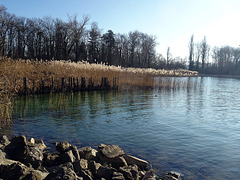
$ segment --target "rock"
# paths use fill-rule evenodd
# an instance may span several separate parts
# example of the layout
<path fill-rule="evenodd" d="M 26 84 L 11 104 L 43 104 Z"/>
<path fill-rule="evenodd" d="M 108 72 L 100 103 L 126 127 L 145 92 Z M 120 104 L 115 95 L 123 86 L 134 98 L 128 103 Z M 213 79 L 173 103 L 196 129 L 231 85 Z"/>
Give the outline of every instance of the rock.
<path fill-rule="evenodd" d="M 98 169 L 102 166 L 101 164 L 94 161 L 89 161 L 88 163 L 88 167 L 92 173 L 94 177 L 95 175 L 96 177 Z"/>
<path fill-rule="evenodd" d="M 163 179 L 166 180 L 182 180 L 182 177 L 183 175 L 179 173 L 175 172 L 167 172 Z"/>
<path fill-rule="evenodd" d="M 70 144 L 66 141 L 64 141 L 56 144 L 56 148 L 58 152 L 62 153 L 68 150 L 69 150 Z"/>
<path fill-rule="evenodd" d="M 111 167 L 104 166 L 100 166 L 97 171 L 97 176 L 100 178 L 111 179 L 113 175 L 114 172 L 117 172 L 117 170 Z"/>
<path fill-rule="evenodd" d="M 122 173 L 118 172 L 113 172 L 112 180 L 125 180 L 125 179 Z"/>
<path fill-rule="evenodd" d="M 74 162 L 76 158 L 74 156 L 72 152 L 72 150 L 70 150 L 66 152 L 60 154 L 58 160 L 59 164 L 62 164 L 68 162 Z"/>
<path fill-rule="evenodd" d="M 80 155 L 78 150 L 77 147 L 72 145 L 70 148 L 71 151 L 72 149 L 72 152 L 76 160 L 80 160 Z"/>
<path fill-rule="evenodd" d="M 6 149 L 4 149 L 7 155 L 10 159 L 16 160 L 26 164 L 29 163 L 35 168 L 39 167 L 43 158 L 43 153 L 42 149 L 38 148 L 38 147 L 33 145 L 33 144 L 28 143 L 25 136 L 17 136 L 19 137 L 14 137 L 11 141 L 11 143 L 4 148 Z"/>
<path fill-rule="evenodd" d="M 25 165 L 19 162 L 14 162 L 10 165 L 5 166 L 4 171 L 5 172 L 1 173 L 1 178 L 8 180 L 9 178 L 9 180 L 28 179 L 42 180 L 43 179 L 48 175 L 48 173 L 39 171 L 28 167 Z M 1 169 L 3 165 L 1 163 Z"/>
<path fill-rule="evenodd" d="M 0 151 L 0 160 L 3 159 L 5 159 L 6 155 L 6 153 L 1 150 Z"/>
<path fill-rule="evenodd" d="M 89 170 L 85 169 L 86 170 L 83 169 L 81 170 L 78 172 L 77 171 L 78 176 L 83 178 L 85 180 L 93 180 L 92 175 L 92 174 Z"/>
<path fill-rule="evenodd" d="M 47 167 L 56 166 L 58 163 L 59 154 L 44 153 L 43 164 L 43 165 Z"/>
<path fill-rule="evenodd" d="M 120 156 L 124 154 L 124 152 L 119 146 L 115 145 L 106 145 L 101 151 L 104 156 L 108 158 L 114 158 Z"/>
<path fill-rule="evenodd" d="M 10 159 L 22 161 L 23 160 L 25 155 L 27 152 L 27 144 L 26 137 L 22 135 L 23 136 L 13 137 L 15 138 L 11 139 L 11 143 L 9 144 L 5 147 L 5 151 Z"/>
<path fill-rule="evenodd" d="M 1 137 L 0 135 L 0 144 L 3 146 L 8 146 L 6 145 L 10 144 L 10 142 L 6 135 L 2 135 Z"/>
<path fill-rule="evenodd" d="M 45 150 L 47 146 L 45 144 L 43 141 L 44 140 L 35 140 L 35 143 L 37 147 L 43 150 Z"/>
<path fill-rule="evenodd" d="M 111 164 L 114 168 L 118 169 L 120 167 L 126 166 L 128 165 L 126 161 L 122 155 L 124 154 L 123 150 L 119 147 L 115 145 L 106 145 L 100 150 L 99 151 L 98 156 L 102 162 L 107 162 L 107 164 Z M 99 147 L 98 149 L 100 149 Z"/>
<path fill-rule="evenodd" d="M 130 166 L 120 167 L 119 170 L 123 175 L 126 179 L 137 180 L 139 179 L 138 168 L 138 166 L 136 165 L 132 165 L 134 166 Z"/>
<path fill-rule="evenodd" d="M 59 179 L 72 180 L 81 180 L 84 178 L 81 178 L 73 171 L 71 167 L 65 166 L 59 166 L 59 167 L 52 170 L 51 171 L 45 179 L 46 180 L 55 180 Z"/>
<path fill-rule="evenodd" d="M 35 139 L 34 138 L 30 138 L 29 142 L 32 144 L 35 144 Z"/>
<path fill-rule="evenodd" d="M 43 153 L 42 149 L 41 149 L 37 147 L 33 146 L 34 147 L 28 147 L 25 155 L 24 156 L 24 162 L 29 163 L 35 168 L 39 167 L 41 165 L 43 158 Z"/>
<path fill-rule="evenodd" d="M 132 165 L 136 164 L 140 169 L 145 170 L 147 169 L 148 163 L 147 161 L 143 160 L 133 156 L 127 155 L 124 156 L 124 157 L 127 163 L 127 164 Z"/>
<path fill-rule="evenodd" d="M 102 149 L 107 145 L 103 144 L 100 144 L 97 149 L 97 151 L 102 151 Z"/>
<path fill-rule="evenodd" d="M 94 149 L 90 147 L 85 147 L 78 149 L 78 150 L 81 157 L 82 158 L 89 160 L 93 160 L 96 159 L 97 154 L 97 150 Z"/>
<path fill-rule="evenodd" d="M 84 169 L 86 169 L 84 170 L 88 169 L 88 161 L 84 159 L 80 159 L 82 160 L 78 160 L 73 163 L 74 171 L 77 173 Z"/>
<path fill-rule="evenodd" d="M 142 180 L 155 180 L 156 178 L 156 177 L 155 173 L 153 169 L 149 169 L 151 170 L 148 170 Z"/>
<path fill-rule="evenodd" d="M 122 157 L 117 157 L 112 159 L 108 159 L 108 162 L 112 164 L 113 167 L 119 169 L 120 167 L 127 166 L 128 165 L 124 158 L 125 157 L 120 156 Z"/>

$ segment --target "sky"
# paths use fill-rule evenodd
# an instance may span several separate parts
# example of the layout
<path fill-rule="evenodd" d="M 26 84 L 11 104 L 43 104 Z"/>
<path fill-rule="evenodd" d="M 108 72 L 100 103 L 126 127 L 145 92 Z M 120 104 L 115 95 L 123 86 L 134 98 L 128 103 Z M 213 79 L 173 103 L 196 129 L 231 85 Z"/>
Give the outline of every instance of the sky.
<path fill-rule="evenodd" d="M 114 0 L 0 0 L 0 5 L 4 5 L 9 13 L 30 18 L 41 18 L 48 16 L 61 19 L 67 21 L 69 16 L 77 15 L 79 22 L 85 14 L 90 17 L 89 25 L 93 22 L 97 22 L 99 27 L 104 33 L 111 29 L 115 34 L 120 33 L 122 34 L 137 30 L 141 32 L 156 36 L 158 44 L 156 48 L 157 52 L 162 54 L 165 57 L 167 53 L 167 48 L 170 47 L 170 51 L 173 57 L 179 56 L 183 58 L 188 56 L 189 53 L 188 46 L 191 36 L 194 35 L 194 42 L 200 42 L 206 35 L 206 39 L 211 48 L 215 46 L 220 47 L 225 45 L 229 45 L 233 47 L 239 47 L 240 43 L 240 0 L 124 0 L 120 1 Z"/>

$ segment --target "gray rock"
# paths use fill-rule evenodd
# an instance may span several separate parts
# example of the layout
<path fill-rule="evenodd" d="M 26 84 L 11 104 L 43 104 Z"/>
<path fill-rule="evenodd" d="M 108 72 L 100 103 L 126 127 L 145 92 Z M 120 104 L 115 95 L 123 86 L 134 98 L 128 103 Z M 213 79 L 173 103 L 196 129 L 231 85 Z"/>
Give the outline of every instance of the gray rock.
<path fill-rule="evenodd" d="M 167 172 L 163 179 L 166 180 L 182 180 L 182 177 L 183 175 L 179 173 L 175 172 Z"/>
<path fill-rule="evenodd" d="M 127 155 L 124 156 L 124 157 L 127 163 L 127 164 L 132 165 L 136 164 L 140 169 L 145 170 L 147 169 L 148 163 L 147 161 L 143 160 L 133 156 Z"/>
<path fill-rule="evenodd" d="M 100 144 L 97 149 L 97 151 L 102 151 L 102 149 L 107 145 L 103 144 Z"/>
<path fill-rule="evenodd" d="M 94 161 L 89 161 L 88 163 L 88 167 L 92 173 L 94 177 L 95 175 L 96 177 L 98 169 L 102 166 L 101 164 Z"/>
<path fill-rule="evenodd" d="M 3 169 L 2 173 L 1 173 L 0 177 L 7 180 L 11 180 L 26 179 L 30 179 L 41 180 L 45 178 L 48 174 L 49 173 L 39 171 L 28 167 L 25 165 L 19 162 L 15 162 L 7 160 L 6 161 L 10 164 L 1 164 L 0 167 L 1 171 Z"/>
<path fill-rule="evenodd" d="M 33 146 L 34 147 L 28 147 L 25 155 L 24 156 L 24 162 L 29 163 L 35 168 L 39 167 L 41 165 L 43 158 L 43 153 L 42 149 L 41 149 L 37 147 Z"/>
<path fill-rule="evenodd" d="M 25 136 L 17 136 L 19 137 L 14 137 L 11 141 L 11 143 L 6 146 L 4 150 L 5 150 L 6 153 L 8 158 L 19 161 L 26 164 L 29 163 L 35 168 L 39 167 L 41 164 L 42 159 L 43 161 L 43 150 L 39 148 L 33 144 L 28 142 L 27 141 Z"/>
<path fill-rule="evenodd" d="M 106 145 L 101 151 L 104 156 L 108 158 L 114 158 L 120 156 L 124 154 L 124 152 L 119 146 L 115 145 Z"/>
<path fill-rule="evenodd" d="M 71 149 L 70 151 L 69 149 L 69 151 L 61 153 L 58 159 L 59 163 L 62 164 L 68 162 L 74 162 L 76 158 L 74 156 Z"/>
<path fill-rule="evenodd" d="M 81 180 L 84 178 L 81 178 L 78 176 L 77 175 L 72 169 L 72 168 L 65 166 L 61 166 L 51 171 L 45 179 L 46 180 L 57 180 L 61 179 L 66 180 Z"/>
<path fill-rule="evenodd" d="M 43 164 L 46 168 L 47 167 L 56 166 L 58 163 L 59 154 L 55 153 L 55 154 L 48 153 L 44 153 Z"/>
<path fill-rule="evenodd" d="M 108 159 L 108 161 L 111 165 L 112 164 L 113 167 L 119 169 L 121 167 L 127 166 L 128 165 L 124 158 L 125 157 L 119 156 L 121 157 L 117 157 L 112 159 Z"/>
<path fill-rule="evenodd" d="M 138 169 L 137 165 L 132 165 L 134 166 L 130 166 L 120 167 L 119 170 L 124 176 L 126 179 L 137 180 L 139 179 Z"/>
<path fill-rule="evenodd" d="M 117 170 L 111 167 L 104 166 L 100 166 L 97 171 L 97 176 L 100 178 L 111 179 L 113 175 L 114 172 L 117 172 Z"/>
<path fill-rule="evenodd" d="M 74 171 L 77 173 L 84 169 L 84 170 L 88 169 L 88 161 L 84 159 L 80 159 L 82 160 L 78 160 L 74 162 L 73 163 Z"/>
<path fill-rule="evenodd" d="M 95 160 L 97 155 L 97 150 L 94 149 L 90 147 L 85 147 L 78 149 L 78 150 L 81 157 L 82 158 L 89 160 Z"/>
<path fill-rule="evenodd" d="M 43 150 L 45 150 L 47 146 L 45 144 L 43 141 L 44 140 L 35 140 L 35 143 L 37 147 Z"/>
<path fill-rule="evenodd" d="M 80 160 L 80 155 L 78 150 L 76 146 L 72 145 L 70 146 L 70 150 L 72 150 L 72 152 L 76 160 Z"/>
<path fill-rule="evenodd" d="M 70 144 L 66 141 L 62 141 L 64 142 L 57 143 L 56 146 L 56 150 L 61 153 L 62 153 L 69 150 Z"/>

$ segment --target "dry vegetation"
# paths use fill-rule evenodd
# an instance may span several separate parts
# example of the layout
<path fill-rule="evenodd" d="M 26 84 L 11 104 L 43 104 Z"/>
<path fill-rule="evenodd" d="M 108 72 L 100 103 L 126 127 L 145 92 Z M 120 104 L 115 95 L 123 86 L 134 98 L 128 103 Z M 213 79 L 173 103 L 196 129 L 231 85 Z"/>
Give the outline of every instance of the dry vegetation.
<path fill-rule="evenodd" d="M 157 70 L 153 69 L 127 68 L 123 68 L 119 66 L 109 66 L 102 64 L 90 64 L 86 62 L 79 62 L 77 63 L 69 61 L 42 61 L 20 60 L 13 60 L 6 58 L 0 58 L 1 75 L 8 78 L 8 84 L 7 89 L 11 92 L 16 93 L 23 88 L 23 78 L 26 77 L 28 78 L 28 86 L 31 88 L 34 79 L 37 87 L 40 83 L 42 78 L 44 78 L 46 84 L 50 84 L 52 77 L 57 82 L 55 83 L 60 85 L 62 77 L 68 78 L 69 77 L 85 77 L 87 81 L 92 76 L 95 85 L 100 84 L 102 77 L 108 77 L 110 85 L 112 85 L 113 77 L 117 77 L 118 82 L 117 83 L 120 88 L 128 86 L 134 86 L 151 87 L 155 84 L 152 77 L 161 76 L 196 76 L 199 74 L 197 72 L 180 69 L 181 70 Z"/>

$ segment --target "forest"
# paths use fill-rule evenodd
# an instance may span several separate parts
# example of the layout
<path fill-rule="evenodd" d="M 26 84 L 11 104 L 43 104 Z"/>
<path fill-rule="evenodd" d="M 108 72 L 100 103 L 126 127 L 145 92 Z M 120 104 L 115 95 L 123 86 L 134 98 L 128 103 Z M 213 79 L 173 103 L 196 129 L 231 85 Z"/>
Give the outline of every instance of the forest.
<path fill-rule="evenodd" d="M 4 6 L 0 6 L 0 55 L 14 59 L 52 60 L 70 60 L 74 62 L 85 61 L 92 63 L 102 63 L 108 65 L 112 65 L 124 67 L 150 68 L 161 69 L 184 69 L 195 70 L 201 73 L 210 74 L 219 74 L 240 75 L 240 69 L 239 61 L 240 55 L 240 48 L 232 47 L 227 45 L 222 47 L 214 47 L 211 49 L 205 36 L 201 42 L 194 42 L 194 34 L 189 41 L 189 53 L 188 57 L 172 57 L 169 46 L 165 55 L 156 52 L 156 47 L 158 44 L 156 36 L 147 34 L 136 30 L 126 34 L 116 33 L 110 30 L 104 33 L 95 21 L 90 24 L 90 16 L 83 16 L 80 21 L 76 15 L 68 17 L 66 22 L 60 19 L 48 17 L 40 18 L 32 18 L 18 17 L 8 12 Z"/>

